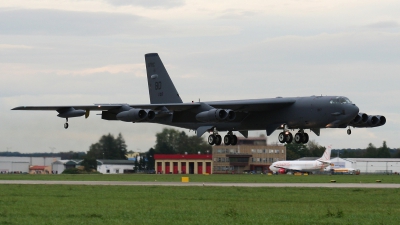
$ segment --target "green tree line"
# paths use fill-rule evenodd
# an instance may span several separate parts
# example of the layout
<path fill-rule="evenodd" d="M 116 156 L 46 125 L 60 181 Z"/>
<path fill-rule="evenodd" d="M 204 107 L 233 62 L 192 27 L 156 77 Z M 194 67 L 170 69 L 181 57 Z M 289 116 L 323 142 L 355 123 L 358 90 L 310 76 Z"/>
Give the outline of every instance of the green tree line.
<path fill-rule="evenodd" d="M 336 149 L 332 150 L 331 155 L 333 157 L 337 156 L 339 151 L 339 156 L 342 158 L 400 158 L 400 150 L 396 150 L 392 151 L 388 148 L 386 141 L 383 141 L 382 147 L 375 147 L 372 143 L 368 144 L 367 149 Z M 287 160 L 293 160 L 304 157 L 321 157 L 324 151 L 325 151 L 325 147 L 321 146 L 314 141 L 310 141 L 309 143 L 305 144 L 299 144 L 293 143 L 285 145 L 287 150 Z"/>

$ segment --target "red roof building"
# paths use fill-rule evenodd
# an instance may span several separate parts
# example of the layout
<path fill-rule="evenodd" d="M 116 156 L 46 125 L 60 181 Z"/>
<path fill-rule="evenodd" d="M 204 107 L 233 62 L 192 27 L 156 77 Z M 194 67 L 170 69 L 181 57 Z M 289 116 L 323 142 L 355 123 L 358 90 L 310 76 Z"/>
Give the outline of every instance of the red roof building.
<path fill-rule="evenodd" d="M 29 173 L 32 174 L 50 174 L 50 170 L 51 166 L 45 166 L 33 165 L 35 166 L 30 166 L 29 169 Z"/>
<path fill-rule="evenodd" d="M 154 156 L 156 168 L 156 172 L 160 174 L 212 174 L 212 154 L 155 154 Z"/>

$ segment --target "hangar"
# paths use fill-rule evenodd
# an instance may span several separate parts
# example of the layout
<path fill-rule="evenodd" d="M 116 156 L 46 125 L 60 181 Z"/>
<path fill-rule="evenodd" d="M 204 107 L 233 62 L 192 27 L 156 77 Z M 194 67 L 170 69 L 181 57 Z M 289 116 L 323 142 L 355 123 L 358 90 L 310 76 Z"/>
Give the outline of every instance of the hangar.
<path fill-rule="evenodd" d="M 336 157 L 331 159 L 332 166 L 326 168 L 327 172 L 332 168 L 351 168 L 355 169 L 360 170 L 361 173 L 400 173 L 400 158 L 342 158 Z"/>
<path fill-rule="evenodd" d="M 126 173 L 130 173 L 134 171 L 135 163 L 135 161 L 131 160 L 108 160 L 102 159 L 104 160 L 97 160 L 97 171 L 103 174 L 113 174 Z"/>
<path fill-rule="evenodd" d="M 59 157 L 16 157 L 1 156 L 0 159 L 0 173 L 29 173 L 30 171 L 29 167 L 34 166 L 50 166 L 54 161 L 62 159 Z"/>

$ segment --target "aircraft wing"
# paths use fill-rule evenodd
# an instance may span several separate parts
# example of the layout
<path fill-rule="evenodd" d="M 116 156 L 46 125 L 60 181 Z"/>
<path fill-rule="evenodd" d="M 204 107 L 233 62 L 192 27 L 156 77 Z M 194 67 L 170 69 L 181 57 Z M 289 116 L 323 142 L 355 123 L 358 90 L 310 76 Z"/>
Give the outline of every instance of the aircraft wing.
<path fill-rule="evenodd" d="M 87 110 L 98 111 L 107 110 L 119 107 L 123 104 L 103 104 L 105 105 L 100 104 L 96 104 L 94 105 L 79 105 L 59 106 L 21 106 L 13 108 L 12 110 L 32 110 L 45 111 L 49 110 L 53 111 L 71 107 L 75 109 Z"/>
<path fill-rule="evenodd" d="M 200 106 L 200 102 L 195 102 L 191 103 L 174 103 L 152 104 L 105 104 L 83 105 L 75 105 L 53 106 L 21 106 L 11 109 L 14 110 L 58 110 L 71 107 L 77 110 L 79 109 L 84 110 L 99 111 L 108 110 L 120 107 L 123 105 L 128 105 L 133 108 L 149 109 L 156 110 L 165 107 L 169 110 L 174 111 L 183 111 L 191 109 Z M 239 111 L 271 111 L 279 109 L 292 104 L 296 101 L 294 98 L 271 98 L 273 99 L 240 100 L 222 101 L 208 102 L 204 102 L 207 104 L 215 108 L 228 109 Z"/>
<path fill-rule="evenodd" d="M 99 111 L 108 110 L 120 107 L 124 105 L 128 105 L 133 108 L 150 109 L 156 110 L 159 108 L 166 107 L 171 110 L 173 110 L 180 111 L 189 109 L 201 105 L 198 103 L 190 103 L 168 104 L 143 104 L 131 105 L 124 103 L 122 104 L 105 104 L 83 105 L 75 105 L 53 106 L 21 106 L 13 108 L 12 110 L 30 110 L 47 111 L 47 110 L 51 111 L 58 110 L 66 108 L 71 108 L 71 107 L 77 110 L 84 110 Z"/>
<path fill-rule="evenodd" d="M 224 101 L 206 102 L 206 103 L 215 108 L 230 109 L 236 111 L 270 111 L 277 110 L 284 107 L 294 104 L 296 100 L 295 98 L 270 98 L 268 99 L 260 99 L 238 100 Z"/>

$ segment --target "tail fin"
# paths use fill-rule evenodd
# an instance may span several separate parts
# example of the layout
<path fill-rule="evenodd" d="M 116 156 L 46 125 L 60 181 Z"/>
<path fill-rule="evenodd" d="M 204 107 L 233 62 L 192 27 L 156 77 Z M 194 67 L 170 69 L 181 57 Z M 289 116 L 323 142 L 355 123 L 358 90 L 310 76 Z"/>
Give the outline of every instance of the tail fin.
<path fill-rule="evenodd" d="M 151 104 L 170 103 L 183 103 L 175 87 L 158 54 L 156 53 L 150 53 L 145 55 L 146 68 L 147 72 L 148 87 L 149 91 L 150 101 Z"/>
<path fill-rule="evenodd" d="M 325 162 L 330 161 L 331 151 L 331 146 L 328 146 L 325 151 L 322 157 L 316 160 L 320 161 L 324 161 Z"/>

